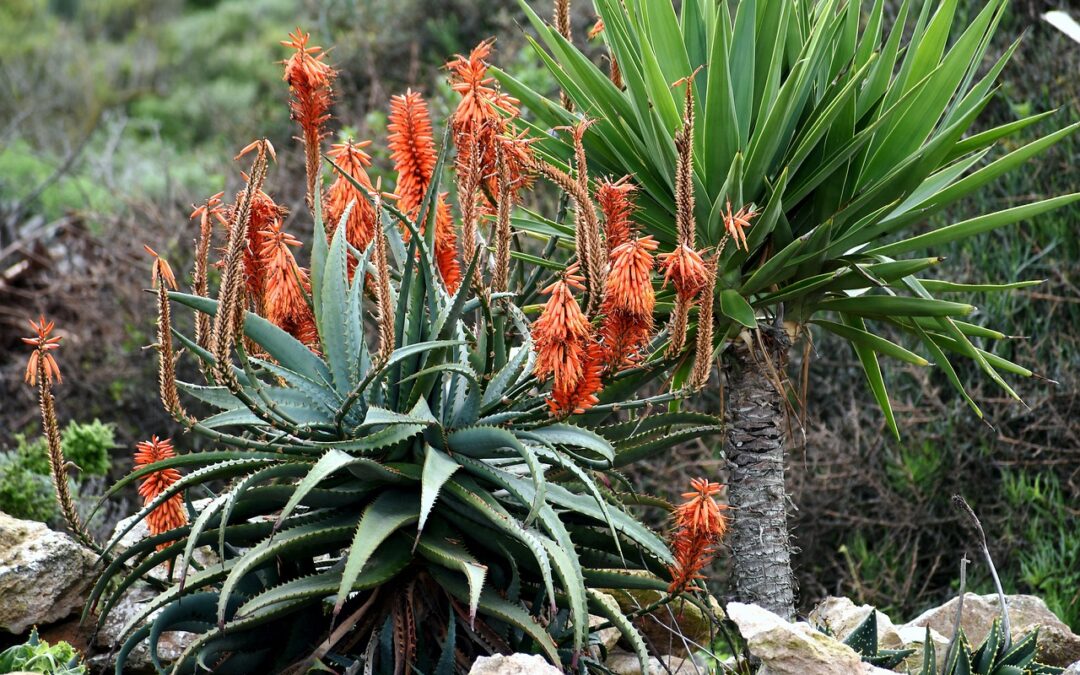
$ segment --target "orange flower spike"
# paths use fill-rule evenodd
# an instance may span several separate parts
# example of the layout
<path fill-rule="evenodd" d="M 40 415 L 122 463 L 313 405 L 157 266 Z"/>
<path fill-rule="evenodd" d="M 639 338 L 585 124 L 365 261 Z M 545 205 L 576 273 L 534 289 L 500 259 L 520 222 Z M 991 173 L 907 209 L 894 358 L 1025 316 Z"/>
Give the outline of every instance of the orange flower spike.
<path fill-rule="evenodd" d="M 151 537 L 187 524 L 187 514 L 184 508 L 182 493 L 177 493 L 155 508 L 146 518 Z M 144 505 L 148 505 L 178 481 L 181 476 L 178 470 L 171 468 L 151 472 L 141 480 L 138 491 L 144 501 Z M 143 441 L 137 444 L 134 459 L 134 467 L 138 468 L 162 461 L 176 456 L 170 439 L 160 439 L 153 435 L 149 441 Z"/>
<path fill-rule="evenodd" d="M 349 142 L 333 145 L 328 154 L 341 168 L 351 178 L 369 191 L 364 195 L 346 176 L 339 173 L 327 192 L 325 204 L 328 224 L 327 233 L 330 238 L 349 205 L 355 200 L 355 205 L 350 213 L 346 226 L 346 238 L 351 245 L 361 251 L 365 250 L 373 238 L 376 218 L 375 211 L 370 201 L 374 189 L 367 171 L 371 164 L 371 156 L 363 149 L 371 144 L 369 140 L 359 143 Z M 350 272 L 355 265 L 354 261 L 350 258 Z"/>
<path fill-rule="evenodd" d="M 605 219 L 604 230 L 609 252 L 626 242 L 635 234 L 631 217 L 635 209 L 633 198 L 638 187 L 629 182 L 629 175 L 615 182 L 605 181 L 600 183 L 596 193 L 596 198 Z"/>
<path fill-rule="evenodd" d="M 262 248 L 260 255 L 265 273 L 265 291 L 263 299 L 264 312 L 267 319 L 311 347 L 315 336 L 313 316 L 303 293 L 310 290 L 310 283 L 307 272 L 299 267 L 290 248 L 300 246 L 301 242 L 281 229 L 279 221 L 264 230 Z"/>
<path fill-rule="evenodd" d="M 673 534 L 672 548 L 676 563 L 668 568 L 673 578 L 669 588 L 670 593 L 682 592 L 693 582 L 704 577 L 701 573 L 702 569 L 711 562 L 713 553 L 725 533 L 727 524 L 723 511 L 726 507 L 717 504 L 714 497 L 720 492 L 722 486 L 701 478 L 691 480 L 692 491 L 683 493 L 684 503 L 675 509 L 673 516 L 676 528 Z"/>
<path fill-rule="evenodd" d="M 601 378 L 603 369 L 604 353 L 603 347 L 597 342 L 590 339 L 587 345 L 585 356 L 582 363 L 582 372 L 576 383 L 569 387 L 557 380 L 547 404 L 553 414 L 560 416 L 572 414 L 582 414 L 599 402 L 598 394 L 602 387 Z"/>
<path fill-rule="evenodd" d="M 637 316 L 651 316 L 655 305 L 655 295 L 651 280 L 651 271 L 654 265 L 652 252 L 657 249 L 658 244 L 650 235 L 626 242 L 612 251 L 603 311 L 620 311 Z"/>
<path fill-rule="evenodd" d="M 602 18 L 597 18 L 597 19 L 593 26 L 589 29 L 588 34 L 588 38 L 591 40 L 595 39 L 604 32 L 605 28 L 605 24 Z"/>
<path fill-rule="evenodd" d="M 564 276 L 542 292 L 551 295 L 540 317 L 533 323 L 532 332 L 537 359 L 534 368 L 534 373 L 540 380 L 554 375 L 556 387 L 570 390 L 582 376 L 587 347 L 591 332 L 591 326 L 573 294 L 572 289 L 583 289 L 583 277 L 579 276 L 571 268 Z"/>
<path fill-rule="evenodd" d="M 427 104 L 419 93 L 410 89 L 403 95 L 394 95 L 391 100 L 391 111 L 387 128 L 389 132 L 388 145 L 399 177 L 395 191 L 399 198 L 399 208 L 410 217 L 416 217 L 425 192 L 432 178 L 438 155 L 434 141 L 431 122 Z"/>
<path fill-rule="evenodd" d="M 143 247 L 146 252 L 154 258 L 154 264 L 152 270 L 152 287 L 157 289 L 159 282 L 163 282 L 175 291 L 178 287 L 173 272 L 168 262 L 149 246 L 144 244 Z"/>
<path fill-rule="evenodd" d="M 726 206 L 726 213 L 722 216 L 727 234 L 733 238 L 737 248 L 742 248 L 746 251 L 749 252 L 745 229 L 750 227 L 750 221 L 760 213 L 749 207 L 744 206 L 734 213 L 732 211 L 732 207 L 729 199 Z"/>
<path fill-rule="evenodd" d="M 55 359 L 49 352 L 59 349 L 62 336 L 49 337 L 55 326 L 55 321 L 46 322 L 45 317 L 41 314 L 37 323 L 32 320 L 27 320 L 31 327 L 36 333 L 36 337 L 20 339 L 25 343 L 34 347 L 34 351 L 30 355 L 24 376 L 24 380 L 32 386 L 37 386 L 38 379 L 39 359 L 43 365 L 44 376 L 51 385 L 55 377 L 55 382 L 62 382 L 62 377 Z"/>
<path fill-rule="evenodd" d="M 302 129 L 305 148 L 305 166 L 307 177 L 307 201 L 309 209 L 313 209 L 320 165 L 321 141 L 326 136 L 325 125 L 330 118 L 329 112 L 333 99 L 332 85 L 337 72 L 322 60 L 325 55 L 320 47 L 307 45 L 311 35 L 298 29 L 289 35 L 290 39 L 281 43 L 295 51 L 285 62 L 283 79 L 288 83 L 292 97 L 290 101 L 291 117 L 298 122 Z"/>
<path fill-rule="evenodd" d="M 701 254 L 684 244 L 679 246 L 673 252 L 661 254 L 659 258 L 661 268 L 664 272 L 664 286 L 671 282 L 679 295 L 685 299 L 693 298 L 701 291 L 708 282 L 709 276 L 708 271 Z"/>

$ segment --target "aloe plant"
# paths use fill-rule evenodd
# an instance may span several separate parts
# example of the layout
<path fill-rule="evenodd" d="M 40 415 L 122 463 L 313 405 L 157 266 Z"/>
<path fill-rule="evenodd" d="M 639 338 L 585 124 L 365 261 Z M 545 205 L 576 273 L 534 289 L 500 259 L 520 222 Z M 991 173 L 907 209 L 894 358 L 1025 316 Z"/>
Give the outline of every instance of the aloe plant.
<path fill-rule="evenodd" d="M 989 0 L 966 27 L 954 22 L 958 0 L 917 3 L 904 0 L 892 22 L 882 0 L 869 3 L 844 0 L 684 0 L 678 10 L 666 0 L 594 0 L 612 69 L 610 76 L 554 28 L 546 24 L 525 0 L 519 0 L 535 31 L 534 47 L 575 112 L 503 71 L 496 73 L 504 88 L 529 112 L 536 150 L 554 164 L 568 165 L 575 153 L 571 138 L 552 131 L 587 118 L 595 121 L 582 136 L 592 177 L 629 175 L 640 188 L 637 217 L 665 252 L 677 246 L 677 137 L 684 125 L 676 83 L 702 69 L 691 81 L 696 127 L 692 150 L 697 248 L 717 250 L 715 352 L 727 354 L 727 457 L 732 469 L 729 496 L 736 515 L 732 530 L 735 594 L 790 617 L 794 598 L 783 486 L 786 402 L 780 386 L 791 343 L 812 326 L 850 342 L 891 433 L 900 437 L 879 358 L 938 368 L 976 414 L 983 416 L 953 366 L 957 358 L 970 359 L 1011 397 L 1019 398 L 1003 376 L 1032 376 L 1032 371 L 993 353 L 991 343 L 1007 337 L 1002 331 L 964 320 L 976 308 L 946 299 L 954 293 L 1005 292 L 1037 283 L 1007 279 L 966 285 L 932 278 L 942 246 L 1076 203 L 1080 193 L 1060 196 L 928 229 L 927 220 L 1076 131 L 1074 124 L 1026 145 L 1008 148 L 1009 137 L 1053 114 L 1047 111 L 977 133 L 971 133 L 1017 43 L 983 69 L 984 59 L 1008 0 Z M 731 245 L 724 227 L 728 204 L 755 206 L 760 212 L 747 231 L 746 249 Z M 574 241 L 569 226 L 530 215 L 518 224 L 541 238 Z M 892 341 L 895 334 L 905 335 L 914 347 Z M 999 144 L 1010 150 L 990 155 Z"/>
<path fill-rule="evenodd" d="M 147 640 L 153 662 L 161 670 L 158 647 L 162 633 L 182 629 L 198 636 L 172 666 L 172 672 L 304 672 L 318 664 L 362 664 L 367 672 L 457 672 L 479 654 L 509 650 L 537 652 L 553 663 L 587 658 L 590 612 L 616 626 L 646 664 L 647 646 L 627 615 L 598 588 L 653 589 L 667 593 L 672 556 L 664 540 L 629 513 L 615 497 L 622 480 L 613 469 L 668 447 L 674 440 L 718 432 L 715 417 L 684 413 L 640 414 L 649 402 L 628 395 L 616 406 L 631 412 L 621 421 L 590 430 L 569 419 L 553 419 L 532 373 L 534 354 L 528 322 L 508 295 L 474 291 L 465 283 L 451 296 L 434 273 L 433 234 L 389 205 L 380 213 L 392 275 L 380 278 L 376 263 L 381 236 L 364 252 L 348 247 L 344 217 L 328 243 L 316 195 L 310 301 L 318 331 L 317 352 L 255 313 L 242 314 L 242 333 L 225 348 L 206 349 L 178 331 L 172 333 L 208 376 L 206 384 L 176 382 L 180 394 L 217 410 L 208 416 L 194 416 L 169 395 L 166 405 L 193 432 L 213 440 L 217 449 L 171 457 L 137 469 L 113 485 L 103 500 L 145 476 L 170 468 L 185 472 L 102 547 L 106 564 L 86 607 L 103 621 L 128 589 L 164 563 L 171 565 L 171 581 L 127 624 L 117 656 L 117 674 L 137 645 Z M 190 523 L 147 538 L 120 552 L 118 541 L 156 508 L 180 493 L 189 498 Z M 386 355 L 376 352 L 365 290 L 388 280 L 394 322 Z M 167 305 L 216 318 L 223 300 L 161 290 Z M 204 546 L 215 551 L 219 561 L 199 567 L 192 554 Z M 427 190 L 422 213 L 430 213 L 438 179 Z M 466 277 L 471 279 L 481 257 L 474 254 Z M 190 498 L 205 495 L 196 509 Z"/>

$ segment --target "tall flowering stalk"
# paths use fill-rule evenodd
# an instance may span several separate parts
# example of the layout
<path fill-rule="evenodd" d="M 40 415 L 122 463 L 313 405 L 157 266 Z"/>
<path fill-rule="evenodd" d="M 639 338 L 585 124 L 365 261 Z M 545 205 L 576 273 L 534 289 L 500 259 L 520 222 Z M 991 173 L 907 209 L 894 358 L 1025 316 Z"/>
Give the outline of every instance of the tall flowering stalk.
<path fill-rule="evenodd" d="M 47 443 L 50 473 L 62 515 L 75 538 L 84 545 L 95 550 L 100 549 L 83 524 L 70 491 L 68 476 L 68 464 L 63 453 L 54 400 L 51 390 L 54 381 L 62 382 L 59 367 L 52 353 L 60 347 L 61 337 L 51 335 L 56 322 L 47 322 L 42 314 L 36 323 L 32 319 L 28 322 L 37 335 L 21 340 L 35 349 L 28 359 L 25 377 L 27 383 L 38 388 L 39 404 L 43 428 Z"/>
<path fill-rule="evenodd" d="M 325 125 L 330 118 L 329 112 L 333 96 L 332 87 L 336 74 L 335 70 L 324 61 L 325 55 L 320 47 L 307 45 L 311 36 L 298 28 L 281 44 L 296 51 L 285 61 L 283 79 L 288 83 L 291 95 L 290 105 L 292 117 L 301 126 L 305 152 L 307 183 L 307 206 L 313 210 L 321 159 L 321 143 L 326 134 Z"/>
<path fill-rule="evenodd" d="M 155 536 L 186 525 L 188 521 L 182 493 L 177 493 L 167 499 L 148 514 L 146 520 L 150 536 Z M 143 498 L 144 506 L 148 505 L 176 483 L 182 476 L 176 468 L 166 468 L 151 472 L 141 479 L 138 489 L 139 495 Z M 134 464 L 136 469 L 168 459 L 176 456 L 171 439 L 160 439 L 153 435 L 150 440 L 137 443 Z M 165 548 L 169 543 L 165 542 L 158 545 L 159 550 Z"/>
<path fill-rule="evenodd" d="M 433 135 L 427 104 L 418 92 L 408 90 L 405 94 L 392 97 L 388 129 L 390 133 L 388 141 L 398 178 L 396 189 L 399 209 L 412 219 L 423 218 L 422 228 L 426 226 L 427 214 L 420 214 L 423 197 L 432 181 L 438 156 Z M 435 208 L 435 257 L 444 282 L 451 293 L 455 292 L 461 280 L 460 264 L 457 258 L 457 237 L 449 204 L 446 200 L 446 193 L 440 193 Z"/>
<path fill-rule="evenodd" d="M 708 273 L 701 255 L 696 249 L 696 226 L 694 216 L 695 200 L 693 178 L 694 109 L 692 75 L 676 82 L 674 86 L 686 85 L 682 127 L 675 135 L 677 158 L 675 183 L 677 244 L 675 251 L 660 255 L 661 265 L 665 275 L 664 286 L 671 282 L 675 288 L 676 300 L 669 327 L 668 357 L 677 355 L 684 348 L 690 311 L 696 298 L 708 281 Z"/>
<path fill-rule="evenodd" d="M 630 176 L 625 176 L 617 181 L 606 180 L 601 182 L 596 191 L 596 199 L 604 218 L 604 224 L 603 228 L 608 252 L 629 241 L 634 235 L 634 228 L 632 218 L 635 208 L 633 199 L 638 187 L 630 181 Z"/>
<path fill-rule="evenodd" d="M 679 593 L 690 590 L 695 581 L 705 577 L 700 573 L 710 562 L 726 531 L 727 519 L 723 513 L 726 506 L 717 503 L 715 497 L 721 491 L 722 486 L 702 478 L 696 478 L 691 481 L 691 491 L 682 494 L 684 502 L 674 510 L 674 529 L 671 539 L 671 546 L 676 562 L 668 568 L 673 580 L 669 586 L 669 593 Z"/>
<path fill-rule="evenodd" d="M 201 297 L 208 297 L 209 253 L 213 237 L 213 225 L 215 221 L 227 227 L 228 220 L 221 202 L 224 192 L 219 192 L 194 209 L 190 218 L 199 218 L 199 236 L 196 243 L 192 292 Z M 210 316 L 199 312 L 195 318 L 195 334 L 196 344 L 203 349 L 208 348 L 210 333 Z"/>
<path fill-rule="evenodd" d="M 169 288 L 176 290 L 177 286 L 173 272 L 167 261 L 149 246 L 144 245 L 145 251 L 154 258 L 151 277 L 152 287 L 156 292 L 158 315 L 156 328 L 157 340 L 155 347 L 159 356 L 158 378 L 160 398 L 165 409 L 177 420 L 184 421 L 190 419 L 180 401 L 177 389 L 175 370 L 175 357 L 172 340 L 171 311 L 168 293 Z"/>
<path fill-rule="evenodd" d="M 694 359 L 690 375 L 687 381 L 687 387 L 691 390 L 699 390 L 707 384 L 713 364 L 714 336 L 714 312 L 715 292 L 718 270 L 719 256 L 715 254 L 707 264 L 708 278 L 700 304 L 700 312 L 698 318 Z"/>

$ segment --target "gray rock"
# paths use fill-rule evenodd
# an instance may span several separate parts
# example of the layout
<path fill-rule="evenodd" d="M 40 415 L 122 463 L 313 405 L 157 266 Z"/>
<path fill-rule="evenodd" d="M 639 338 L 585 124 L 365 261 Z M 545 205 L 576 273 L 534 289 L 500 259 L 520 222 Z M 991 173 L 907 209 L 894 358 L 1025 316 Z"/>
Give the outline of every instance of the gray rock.
<path fill-rule="evenodd" d="M 1063 673 L 1062 675 L 1080 675 L 1080 661 L 1077 661 L 1069 666 Z"/>
<path fill-rule="evenodd" d="M 95 639 L 95 645 L 109 651 L 122 646 L 123 632 L 128 623 L 141 612 L 145 604 L 158 594 L 147 585 L 137 584 L 127 591 L 123 597 L 110 611 Z M 176 660 L 196 636 L 192 633 L 174 631 L 163 633 L 158 642 L 158 657 L 164 664 Z M 151 659 L 148 642 L 144 641 L 130 653 L 125 664 L 125 673 L 156 672 Z M 111 654 L 106 654 L 103 661 L 108 662 L 110 669 L 115 662 L 110 659 Z M 148 621 L 156 617 L 159 612 L 155 612 L 150 615 Z"/>
<path fill-rule="evenodd" d="M 0 512 L 0 629 L 18 634 L 35 624 L 45 624 L 60 620 L 82 608 L 96 573 L 96 555 L 65 534 L 51 530 L 43 523 L 20 520 Z"/>
<path fill-rule="evenodd" d="M 704 668 L 696 666 L 691 659 L 671 655 L 658 658 L 650 656 L 649 663 L 649 675 L 666 675 L 669 671 L 673 675 L 696 675 L 707 672 Z M 604 665 L 615 675 L 645 675 L 642 670 L 640 661 L 635 654 L 623 650 L 619 650 L 610 654 Z"/>
<path fill-rule="evenodd" d="M 542 656 L 518 653 L 508 655 L 496 655 L 478 658 L 469 671 L 469 675 L 561 675 L 561 671 L 547 662 Z"/>
<path fill-rule="evenodd" d="M 829 629 L 837 640 L 844 641 L 852 631 L 862 623 L 873 609 L 870 605 L 856 605 L 848 598 L 828 597 L 817 605 L 809 615 L 809 622 L 816 627 Z M 907 626 L 896 627 L 889 617 L 878 610 L 876 616 L 877 622 L 879 647 L 885 649 L 899 649 L 912 648 L 918 650 L 905 660 L 897 670 L 901 672 L 908 670 L 916 671 L 921 667 L 926 633 L 925 627 Z M 943 665 L 949 640 L 936 631 L 931 630 L 931 639 L 935 646 L 935 657 L 940 670 Z"/>
<path fill-rule="evenodd" d="M 1014 640 L 1039 627 L 1039 642 L 1038 655 L 1039 661 L 1048 665 L 1063 667 L 1080 659 L 1080 637 L 1050 611 L 1042 599 L 1029 595 L 1006 596 Z M 971 643 L 980 644 L 985 638 L 993 622 L 1000 614 L 1000 606 L 996 593 L 981 596 L 969 593 L 964 598 L 962 628 Z M 954 598 L 944 605 L 927 611 L 906 625 L 918 627 L 928 626 L 948 639 L 952 637 L 958 599 Z"/>
<path fill-rule="evenodd" d="M 762 668 L 758 671 L 759 675 L 804 675 L 810 673 L 817 675 L 847 675 L 887 673 L 891 672 L 864 663 L 856 652 L 849 647 L 817 630 L 805 622 L 790 623 L 775 614 L 758 606 L 732 602 L 727 605 L 726 610 L 729 617 L 738 627 L 741 634 L 746 640 L 751 654 L 761 660 Z"/>

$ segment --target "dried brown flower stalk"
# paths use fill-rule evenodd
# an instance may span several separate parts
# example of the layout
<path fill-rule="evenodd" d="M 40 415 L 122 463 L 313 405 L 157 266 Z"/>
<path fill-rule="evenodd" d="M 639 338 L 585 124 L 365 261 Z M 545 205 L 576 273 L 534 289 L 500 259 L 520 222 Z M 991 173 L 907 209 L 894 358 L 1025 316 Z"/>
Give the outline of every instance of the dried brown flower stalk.
<path fill-rule="evenodd" d="M 492 291 L 496 293 L 508 291 L 509 277 L 511 228 L 511 213 L 513 202 L 512 185 L 509 169 L 503 149 L 500 144 L 497 148 L 498 189 L 497 208 L 495 227 L 495 263 L 491 287 Z"/>
<path fill-rule="evenodd" d="M 200 231 L 196 246 L 193 275 L 193 294 L 202 297 L 208 297 L 208 283 L 209 251 L 212 243 L 213 227 L 212 218 L 227 227 L 228 222 L 224 215 L 224 210 L 220 204 L 224 192 L 212 196 L 202 205 L 196 208 L 191 215 L 192 220 L 198 216 Z M 197 311 L 195 318 L 195 332 L 196 344 L 206 350 L 209 345 L 211 325 L 209 315 Z"/>
<path fill-rule="evenodd" d="M 34 338 L 22 338 L 23 342 L 35 347 L 29 360 L 26 378 L 28 383 L 37 385 L 42 423 L 47 443 L 50 473 L 62 515 L 76 539 L 84 545 L 96 551 L 101 550 L 83 525 L 70 491 L 68 477 L 68 464 L 63 453 L 54 400 L 51 391 L 53 380 L 61 381 L 58 366 L 51 352 L 59 348 L 61 337 L 50 337 L 55 322 L 47 322 L 42 315 L 37 323 L 29 322 L 37 334 Z"/>
<path fill-rule="evenodd" d="M 235 384 L 233 374 L 228 362 L 230 352 L 243 322 L 246 295 L 244 257 L 247 246 L 253 196 L 261 192 L 267 170 L 267 142 L 259 145 L 257 155 L 252 165 L 246 188 L 242 191 L 229 227 L 229 236 L 222 262 L 223 273 L 211 338 L 211 350 L 215 360 L 214 374 L 224 385 Z"/>
<path fill-rule="evenodd" d="M 393 304 L 391 300 L 390 272 L 388 263 L 386 235 L 382 225 L 381 179 L 375 190 L 375 204 L 376 224 L 374 234 L 374 263 L 376 274 L 374 288 L 378 311 L 379 345 L 377 356 L 378 362 L 385 362 L 393 351 L 395 338 L 395 317 Z"/>
<path fill-rule="evenodd" d="M 171 309 L 166 286 L 176 289 L 176 283 L 168 263 L 148 246 L 143 246 L 154 258 L 152 284 L 157 293 L 158 313 L 157 326 L 157 341 L 155 347 L 159 355 L 158 374 L 160 398 L 164 407 L 176 420 L 186 424 L 192 421 L 180 402 L 176 382 L 175 368 L 176 356 L 173 350 L 171 320 Z"/>
<path fill-rule="evenodd" d="M 715 288 L 718 270 L 718 258 L 714 256 L 707 264 L 708 276 L 708 282 L 704 289 L 699 306 L 698 327 L 696 340 L 694 361 L 687 385 L 690 390 L 696 391 L 702 388 L 707 384 L 712 368 L 712 361 L 714 330 L 714 310 Z"/>
<path fill-rule="evenodd" d="M 570 9 L 570 0 L 555 0 L 555 4 L 554 21 L 556 29 L 568 42 L 572 41 L 572 29 Z M 568 96 L 565 91 L 560 91 L 560 98 L 561 104 L 567 111 L 572 112 L 574 108 L 573 103 Z"/>
<path fill-rule="evenodd" d="M 588 307 L 587 312 L 591 317 L 597 310 L 604 295 L 605 259 L 599 219 L 588 194 L 574 178 L 544 160 L 537 159 L 531 164 L 534 170 L 545 177 L 569 195 L 575 206 L 577 258 L 584 276 L 588 297 Z"/>
<path fill-rule="evenodd" d="M 479 215 L 479 192 L 482 180 L 481 167 L 480 144 L 472 143 L 467 146 L 468 150 L 464 155 L 464 160 L 460 154 L 457 161 L 458 165 L 456 172 L 458 199 L 461 212 L 464 268 L 468 269 L 472 264 L 473 257 L 476 253 L 477 239 L 477 223 Z M 481 270 L 479 264 L 474 271 L 473 279 L 469 280 L 477 289 L 482 285 Z"/>

